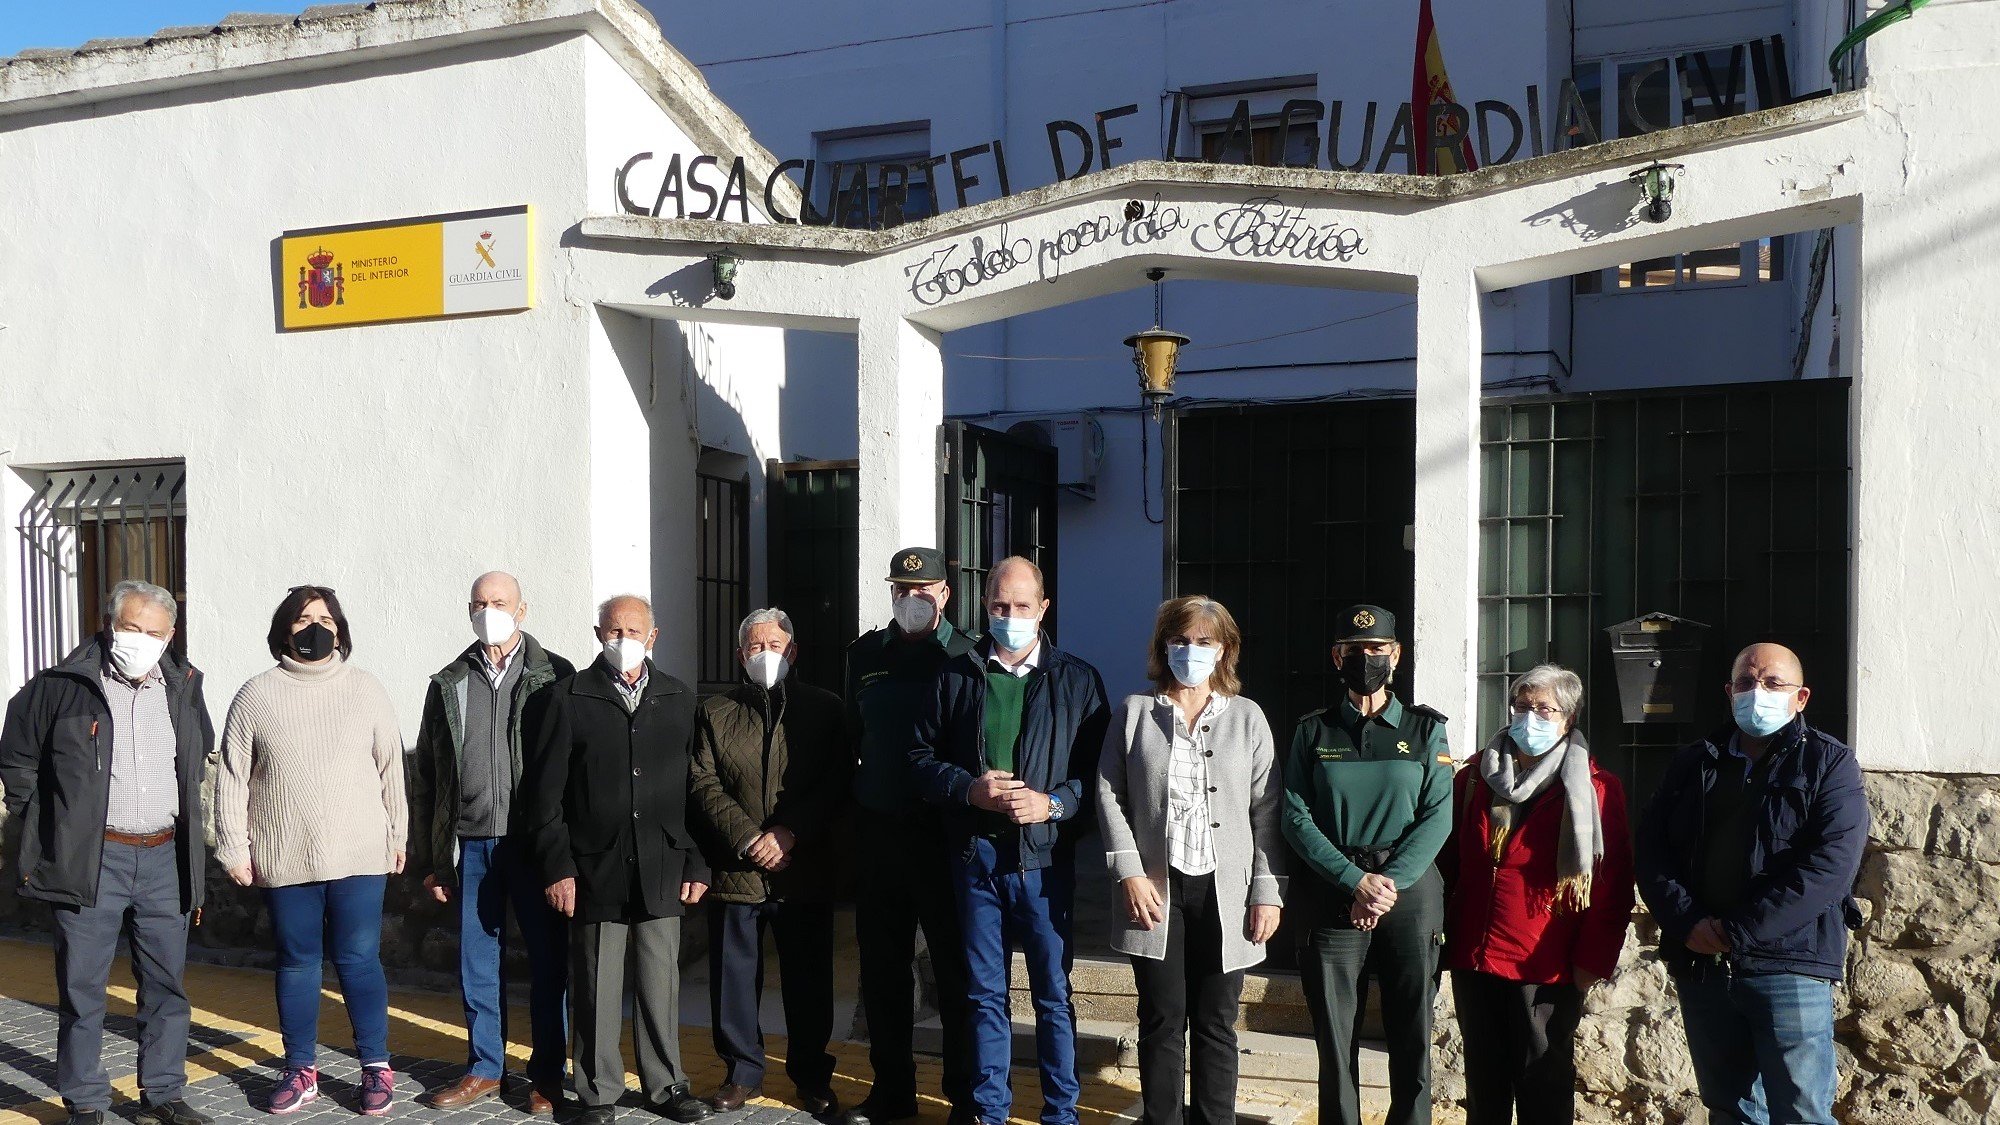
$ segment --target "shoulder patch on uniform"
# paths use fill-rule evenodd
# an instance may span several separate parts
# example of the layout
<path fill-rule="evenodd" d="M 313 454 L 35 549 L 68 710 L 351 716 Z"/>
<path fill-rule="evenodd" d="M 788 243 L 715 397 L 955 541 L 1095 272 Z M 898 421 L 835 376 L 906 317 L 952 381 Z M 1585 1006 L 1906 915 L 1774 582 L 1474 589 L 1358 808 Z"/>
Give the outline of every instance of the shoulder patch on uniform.
<path fill-rule="evenodd" d="M 1436 755 L 1436 764 L 1447 766 L 1452 766 L 1455 762 L 1449 753 L 1443 753 Z"/>
<path fill-rule="evenodd" d="M 1450 722 L 1448 716 L 1427 705 L 1414 704 L 1408 706 L 1407 710 L 1421 714 L 1441 724 Z"/>
<path fill-rule="evenodd" d="M 1327 708 L 1319 708 L 1300 716 L 1297 722 L 1301 724 L 1305 722 L 1316 718 L 1326 713 Z"/>

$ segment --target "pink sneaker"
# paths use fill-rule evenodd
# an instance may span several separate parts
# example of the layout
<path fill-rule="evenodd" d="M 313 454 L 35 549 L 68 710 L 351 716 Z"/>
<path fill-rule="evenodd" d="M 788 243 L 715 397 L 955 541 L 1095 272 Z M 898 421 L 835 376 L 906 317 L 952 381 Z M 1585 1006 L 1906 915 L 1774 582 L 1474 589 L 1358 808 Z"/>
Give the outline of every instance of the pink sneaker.
<path fill-rule="evenodd" d="M 271 1094 L 266 1107 L 270 1113 L 280 1115 L 294 1113 L 319 1097 L 316 1068 L 300 1066 L 287 1066 L 277 1086 Z"/>
<path fill-rule="evenodd" d="M 394 1089 L 394 1073 L 390 1067 L 385 1064 L 364 1066 L 358 1108 L 361 1115 L 382 1116 L 387 1114 L 393 1101 Z"/>

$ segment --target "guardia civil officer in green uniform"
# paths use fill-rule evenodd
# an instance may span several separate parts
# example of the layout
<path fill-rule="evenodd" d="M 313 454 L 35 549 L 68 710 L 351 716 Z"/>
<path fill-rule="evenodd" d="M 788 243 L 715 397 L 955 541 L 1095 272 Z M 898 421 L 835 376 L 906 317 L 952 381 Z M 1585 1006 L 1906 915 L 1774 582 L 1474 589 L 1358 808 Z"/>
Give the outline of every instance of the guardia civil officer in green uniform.
<path fill-rule="evenodd" d="M 1319 1054 L 1319 1104 L 1321 1125 L 1361 1125 L 1354 1041 L 1367 977 L 1377 981 L 1389 1055 L 1392 1102 L 1385 1125 L 1427 1125 L 1431 1120 L 1431 1011 L 1443 915 L 1443 884 L 1433 861 L 1449 835 L 1452 770 L 1442 714 L 1424 706 L 1404 706 L 1389 690 L 1402 651 L 1389 610 L 1356 604 L 1336 617 L 1333 658 L 1347 693 L 1340 704 L 1301 718 L 1286 756 L 1284 833 L 1304 864 L 1295 865 L 1288 911 L 1305 923 L 1299 962 Z"/>
<path fill-rule="evenodd" d="M 964 949 L 947 862 L 949 850 L 939 809 L 916 798 L 908 754 L 918 715 L 946 661 L 973 649 L 973 639 L 957 632 L 943 614 L 951 593 L 943 553 L 922 547 L 901 549 L 890 558 L 888 578 L 893 623 L 860 636 L 847 648 L 845 680 L 850 733 L 859 748 L 854 841 L 858 879 L 855 918 L 862 1004 L 869 1033 L 873 1083 L 867 1098 L 844 1114 L 840 1125 L 883 1125 L 917 1116 L 917 1078 L 913 1048 L 915 935 L 921 926 L 936 980 L 943 1035 L 943 1086 L 957 1123 L 971 1117 L 972 1057 Z"/>

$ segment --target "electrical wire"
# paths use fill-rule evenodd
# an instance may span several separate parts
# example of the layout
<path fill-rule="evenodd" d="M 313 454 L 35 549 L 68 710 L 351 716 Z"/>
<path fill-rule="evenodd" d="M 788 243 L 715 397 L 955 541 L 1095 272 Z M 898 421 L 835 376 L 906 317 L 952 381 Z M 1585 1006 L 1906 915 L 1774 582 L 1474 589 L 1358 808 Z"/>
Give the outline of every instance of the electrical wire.
<path fill-rule="evenodd" d="M 1213 344 L 1190 344 L 1180 350 L 1184 352 L 1219 350 L 1243 346 L 1321 331 L 1353 323 L 1414 306 L 1417 301 L 1410 299 L 1384 308 L 1318 325 L 1262 336 Z M 1078 355 L 1043 355 L 1029 356 L 974 353 L 953 353 L 956 358 L 1013 362 L 1115 362 L 1123 357 L 1115 353 L 1105 353 Z"/>

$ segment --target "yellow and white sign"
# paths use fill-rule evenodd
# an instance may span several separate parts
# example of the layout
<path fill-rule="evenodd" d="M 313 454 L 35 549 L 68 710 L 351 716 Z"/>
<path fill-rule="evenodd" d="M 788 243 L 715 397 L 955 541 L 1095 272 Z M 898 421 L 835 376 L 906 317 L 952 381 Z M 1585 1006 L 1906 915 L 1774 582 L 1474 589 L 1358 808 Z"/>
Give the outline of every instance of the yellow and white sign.
<path fill-rule="evenodd" d="M 282 238 L 278 283 L 285 330 L 433 318 L 532 308 L 534 301 L 534 260 L 532 210 L 526 205 L 404 220 L 285 232 Z"/>

